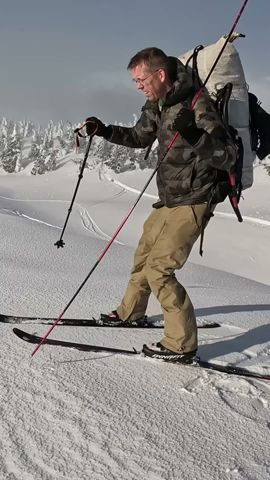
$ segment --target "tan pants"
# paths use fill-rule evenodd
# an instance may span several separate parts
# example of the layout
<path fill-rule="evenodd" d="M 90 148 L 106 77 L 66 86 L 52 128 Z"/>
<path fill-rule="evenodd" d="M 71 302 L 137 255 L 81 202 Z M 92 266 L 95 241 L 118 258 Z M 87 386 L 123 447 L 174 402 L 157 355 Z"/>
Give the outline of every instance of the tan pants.
<path fill-rule="evenodd" d="M 154 209 L 144 224 L 143 232 L 134 256 L 134 263 L 127 289 L 120 306 L 116 310 L 122 320 L 135 320 L 142 317 L 145 313 L 151 291 L 155 295 L 161 305 L 164 317 L 164 337 L 161 342 L 166 348 L 176 352 L 188 352 L 197 349 L 197 333 L 196 320 L 193 306 L 185 289 L 177 280 L 174 273 L 176 269 L 181 269 L 188 257 L 194 243 L 200 234 L 203 217 L 207 208 L 206 204 L 190 206 L 179 206 L 172 208 L 163 207 L 159 209 Z"/>

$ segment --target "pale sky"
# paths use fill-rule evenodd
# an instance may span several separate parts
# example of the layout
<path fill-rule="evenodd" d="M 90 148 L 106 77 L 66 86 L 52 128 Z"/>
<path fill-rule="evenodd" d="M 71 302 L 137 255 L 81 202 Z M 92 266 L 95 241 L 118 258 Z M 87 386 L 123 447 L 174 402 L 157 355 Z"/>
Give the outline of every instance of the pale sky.
<path fill-rule="evenodd" d="M 243 3 L 243 0 L 139 0 L 133 2 L 126 0 L 12 0 L 6 1 L 0 0 L 0 53 L 1 63 L 0 88 L 0 115 L 16 121 L 26 119 L 45 125 L 50 119 L 55 122 L 61 120 L 77 123 L 92 115 L 98 116 L 105 122 L 133 121 L 132 114 L 139 114 L 144 101 L 143 95 L 135 90 L 126 67 L 131 57 L 140 49 L 156 45 L 168 54 L 177 56 L 199 44 L 207 45 L 214 42 L 222 35 L 229 32 Z M 248 82 L 252 90 L 262 101 L 264 107 L 270 109 L 270 91 L 269 32 L 270 0 L 249 0 L 237 29 L 247 36 L 237 43 Z"/>

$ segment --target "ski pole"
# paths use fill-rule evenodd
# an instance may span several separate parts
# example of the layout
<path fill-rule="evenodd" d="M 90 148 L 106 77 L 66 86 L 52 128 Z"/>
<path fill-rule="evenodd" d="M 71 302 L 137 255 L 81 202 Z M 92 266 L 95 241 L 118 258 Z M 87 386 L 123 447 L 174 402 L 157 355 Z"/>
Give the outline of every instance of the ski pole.
<path fill-rule="evenodd" d="M 140 193 L 138 197 L 122 221 L 105 248 L 102 252 L 94 265 L 71 299 L 56 319 L 51 327 L 32 352 L 31 356 L 33 357 L 38 350 L 45 341 L 73 302 L 81 290 L 97 267 L 122 229 L 125 224 L 137 205 L 157 171 L 159 167 L 173 146 L 175 142 L 179 135 L 179 132 L 175 132 L 175 133 L 170 141 L 164 154 L 157 164 L 153 172 Z M 249 0 L 245 0 L 243 5 L 231 30 L 228 36 L 228 40 L 229 39 L 241 16 L 246 5 Z M 203 92 L 203 86 L 194 98 L 192 104 L 192 109 L 193 109 L 200 96 Z M 213 65 L 216 66 L 217 62 L 216 60 Z M 213 68 L 210 69 L 211 73 L 213 72 Z M 207 81 L 208 81 L 210 77 L 208 74 Z M 223 46 L 221 50 L 223 51 L 225 47 Z M 219 59 L 221 55 L 219 54 L 217 58 Z M 206 84 L 206 80 L 204 84 L 204 88 Z"/>
<path fill-rule="evenodd" d="M 67 216 L 63 227 L 61 235 L 59 240 L 54 243 L 54 245 L 58 248 L 63 248 L 65 244 L 63 240 L 63 236 L 72 210 L 73 206 L 79 187 L 81 181 L 83 177 L 83 174 L 86 164 L 90 149 L 92 142 L 93 137 L 95 133 L 96 129 L 95 130 L 95 131 L 90 135 L 85 154 L 80 170 L 78 177 L 78 179 L 73 196 L 72 200 L 71 201 Z M 87 122 L 85 122 L 82 126 L 75 129 L 74 132 L 76 135 L 76 143 L 78 147 L 79 145 L 78 136 L 84 137 L 83 136 L 80 132 L 81 129 L 85 126 Z"/>

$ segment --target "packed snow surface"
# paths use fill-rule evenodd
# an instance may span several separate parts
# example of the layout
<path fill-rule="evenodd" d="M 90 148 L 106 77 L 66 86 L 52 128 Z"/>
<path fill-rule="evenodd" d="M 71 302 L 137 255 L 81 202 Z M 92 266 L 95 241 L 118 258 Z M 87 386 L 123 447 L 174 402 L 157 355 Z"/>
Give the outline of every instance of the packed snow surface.
<path fill-rule="evenodd" d="M 17 338 L 12 331 L 13 326 L 1 324 L 0 401 L 0 480 L 9 480 L 257 480 L 270 479 L 270 382 L 230 376 L 193 367 L 174 365 L 140 357 L 126 357 L 104 353 L 86 353 L 59 347 L 42 346 L 31 360 L 33 346 Z M 150 170 L 128 172 L 118 175 L 103 169 L 86 170 L 64 235 L 65 248 L 57 249 L 54 243 L 59 240 L 78 177 L 78 166 L 66 159 L 55 172 L 40 176 L 30 176 L 25 172 L 0 176 L 0 221 L 1 283 L 0 312 L 6 314 L 57 317 L 81 285 L 151 174 Z M 242 205 L 243 223 L 239 224 L 229 205 L 222 204 L 206 230 L 203 257 L 199 256 L 197 242 L 186 266 L 177 274 L 193 300 L 199 321 L 217 321 L 222 325 L 219 329 L 199 330 L 199 353 L 202 359 L 232 364 L 270 374 L 270 179 L 261 165 L 255 170 L 255 185 L 244 194 Z M 132 215 L 107 253 L 65 314 L 69 318 L 89 318 L 117 307 L 126 287 L 136 245 L 156 194 L 154 179 Z M 162 331 L 56 326 L 50 337 L 100 345 L 140 349 L 144 343 L 160 340 Z M 23 325 L 28 332 L 44 335 L 48 330 L 48 325 Z M 161 318 L 160 305 L 151 297 L 147 314 Z"/>

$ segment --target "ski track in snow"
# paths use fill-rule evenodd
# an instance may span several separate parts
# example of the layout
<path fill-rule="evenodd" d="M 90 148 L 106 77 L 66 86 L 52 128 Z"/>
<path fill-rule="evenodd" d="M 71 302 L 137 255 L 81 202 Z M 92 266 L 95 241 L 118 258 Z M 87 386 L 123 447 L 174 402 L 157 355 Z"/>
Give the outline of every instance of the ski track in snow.
<path fill-rule="evenodd" d="M 83 225 L 85 229 L 92 233 L 97 237 L 106 240 L 110 240 L 111 236 L 108 235 L 102 231 L 102 230 L 93 219 L 90 215 L 87 209 L 80 206 L 78 206 Z M 115 239 L 114 242 L 118 244 L 123 245 L 123 243 Z"/>
<path fill-rule="evenodd" d="M 98 238 L 105 240 L 110 240 L 111 236 L 107 235 L 97 224 L 91 216 L 86 208 L 75 202 L 74 205 L 78 209 L 82 222 L 83 227 L 88 231 Z M 27 215 L 22 212 L 18 210 L 11 210 L 3 207 L 0 211 L 19 216 L 31 221 L 35 222 L 57 229 L 62 229 L 62 226 L 53 225 L 49 223 Z M 60 200 L 45 200 L 37 199 L 33 200 L 17 199 L 13 199 L 8 197 L 0 196 L 0 198 L 14 202 L 26 203 L 30 202 L 34 204 L 37 203 L 53 203 L 57 204 L 59 203 L 70 204 L 70 201 Z M 96 203 L 91 206 L 94 206 L 111 201 L 115 198 L 123 195 L 126 191 L 123 187 L 121 191 L 116 193 L 110 199 L 106 199 L 102 201 Z M 120 245 L 124 245 L 123 243 L 115 239 L 114 242 Z"/>
<path fill-rule="evenodd" d="M 53 225 L 44 221 L 42 221 L 36 218 L 32 217 L 29 216 L 17 210 L 10 210 L 5 208 L 1 208 L 3 209 L 0 209 L 0 212 L 6 212 L 6 213 L 15 215 L 21 217 L 25 218 L 28 220 L 42 224 L 56 229 L 61 229 L 61 227 L 59 226 Z"/>

